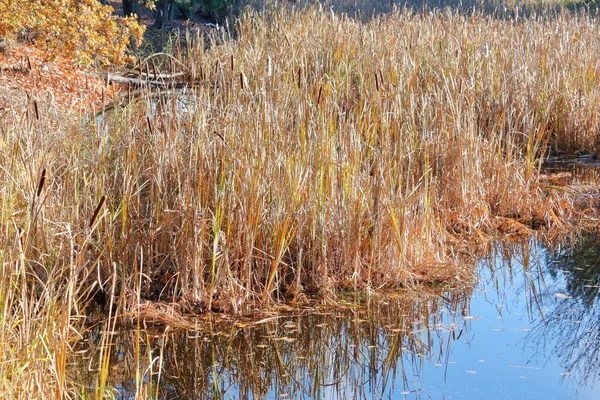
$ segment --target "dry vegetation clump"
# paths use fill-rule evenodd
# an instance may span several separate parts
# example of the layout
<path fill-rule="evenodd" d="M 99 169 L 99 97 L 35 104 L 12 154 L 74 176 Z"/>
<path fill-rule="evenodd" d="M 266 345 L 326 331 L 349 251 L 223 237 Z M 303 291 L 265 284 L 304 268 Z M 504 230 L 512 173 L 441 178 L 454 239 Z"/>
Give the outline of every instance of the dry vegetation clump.
<path fill-rule="evenodd" d="M 176 95 L 152 92 L 95 120 L 70 122 L 51 120 L 35 110 L 5 112 L 0 118 L 0 260 L 2 268 L 0 334 L 0 393 L 18 389 L 60 398 L 65 387 L 65 364 L 83 307 L 92 294 L 106 298 L 111 309 L 128 316 L 147 300 L 177 301 L 196 312 L 211 310 L 241 312 L 315 291 L 331 296 L 339 288 L 386 288 L 470 277 L 472 263 L 461 263 L 461 243 L 503 231 L 515 235 L 530 234 L 533 227 L 566 224 L 571 215 L 558 193 L 544 192 L 537 181 L 541 159 L 548 146 L 555 149 L 598 148 L 600 93 L 599 27 L 594 17 L 567 14 L 516 20 L 443 12 L 416 14 L 404 11 L 363 23 L 312 8 L 301 12 L 276 12 L 246 16 L 239 22 L 237 40 L 221 39 L 189 46 L 184 70 L 197 85 Z"/>
<path fill-rule="evenodd" d="M 119 179 L 140 184 L 155 202 L 137 193 L 127 202 L 129 241 L 138 244 L 148 239 L 143 257 L 173 274 L 173 290 L 209 304 L 218 296 L 227 309 L 238 310 L 241 304 L 269 301 L 273 297 L 298 294 L 305 290 L 395 286 L 428 279 L 449 265 L 456 277 L 456 240 L 502 231 L 519 235 L 529 233 L 529 228 L 565 220 L 564 209 L 540 190 L 537 180 L 539 161 L 547 146 L 566 149 L 597 146 L 598 118 L 597 60 L 588 49 L 598 45 L 598 27 L 590 17 L 564 15 L 519 21 L 444 13 L 416 14 L 403 12 L 365 24 L 312 9 L 306 12 L 247 16 L 238 26 L 239 40 L 194 47 L 187 62 L 191 75 L 205 83 L 177 100 L 164 97 L 151 109 L 137 104 L 122 112 L 132 116 L 127 128 L 134 133 L 122 145 L 137 151 L 137 170 Z M 147 233 L 152 225 L 161 231 L 149 241 Z"/>

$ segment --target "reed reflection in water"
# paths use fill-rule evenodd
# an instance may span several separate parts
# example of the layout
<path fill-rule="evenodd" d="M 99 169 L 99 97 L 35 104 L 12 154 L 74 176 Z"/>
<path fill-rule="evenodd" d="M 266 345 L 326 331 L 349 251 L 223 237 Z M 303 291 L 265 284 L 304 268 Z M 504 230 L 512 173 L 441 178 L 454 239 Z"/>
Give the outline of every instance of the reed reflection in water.
<path fill-rule="evenodd" d="M 147 398 L 190 399 L 219 398 L 362 399 L 397 398 L 401 399 L 512 398 L 599 398 L 596 383 L 600 377 L 600 312 L 596 305 L 600 287 L 599 244 L 596 236 L 591 235 L 571 241 L 566 248 L 550 251 L 535 243 L 496 246 L 480 264 L 479 285 L 456 288 L 441 288 L 420 294 L 404 291 L 370 300 L 344 296 L 345 309 L 334 311 L 317 306 L 281 315 L 264 315 L 233 320 L 202 319 L 196 331 L 149 330 L 126 327 L 110 336 L 110 367 L 106 367 L 108 391 L 119 399 Z M 71 360 L 71 379 L 84 387 L 87 397 L 97 393 L 101 374 L 100 349 L 106 326 L 98 325 L 80 345 L 81 354 Z"/>
<path fill-rule="evenodd" d="M 393 391 L 408 392 L 420 390 L 415 378 L 421 376 L 421 368 L 426 360 L 443 363 L 447 348 L 461 334 L 462 314 L 470 292 L 466 290 L 416 296 L 411 293 L 400 293 L 383 301 L 379 299 L 364 307 L 348 306 L 346 310 L 329 311 L 313 308 L 297 313 L 267 317 L 257 321 L 213 322 L 207 320 L 199 321 L 197 332 L 161 332 L 122 330 L 114 335 L 111 348 L 110 383 L 116 398 L 134 398 L 142 393 L 160 398 L 261 398 L 266 397 L 358 399 L 363 398 L 378 398 Z M 95 391 L 98 368 L 87 368 L 97 365 L 100 350 L 98 346 L 104 327 L 98 326 L 82 345 L 82 356 L 75 360 L 73 378 L 79 382 L 86 382 L 90 391 Z M 136 344 L 136 334 L 141 339 Z"/>
<path fill-rule="evenodd" d="M 542 300 L 544 304 L 544 317 L 535 324 L 528 338 L 528 345 L 536 347 L 542 353 L 559 358 L 564 369 L 563 376 L 573 381 L 574 387 L 593 387 L 600 379 L 600 308 L 598 304 L 600 297 L 600 239 L 595 233 L 576 238 L 547 256 L 546 262 L 547 270 L 547 287 L 553 288 L 544 293 Z"/>

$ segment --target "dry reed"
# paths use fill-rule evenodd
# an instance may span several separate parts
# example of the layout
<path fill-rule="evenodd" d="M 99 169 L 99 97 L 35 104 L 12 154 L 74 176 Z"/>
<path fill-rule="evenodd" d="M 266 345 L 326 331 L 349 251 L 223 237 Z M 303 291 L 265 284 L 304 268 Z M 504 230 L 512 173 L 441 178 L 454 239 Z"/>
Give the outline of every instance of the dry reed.
<path fill-rule="evenodd" d="M 148 93 L 96 121 L 71 123 L 31 101 L 24 111 L 5 112 L 0 119 L 0 311 L 0 393 L 10 397 L 66 397 L 65 362 L 78 335 L 82 310 L 92 295 L 103 294 L 117 313 L 125 316 L 148 300 L 183 301 L 191 312 L 210 310 L 242 312 L 317 291 L 328 297 L 341 288 L 376 289 L 471 276 L 470 264 L 461 264 L 461 242 L 503 231 L 529 234 L 531 227 L 568 222 L 559 194 L 545 194 L 537 180 L 541 158 L 549 147 L 557 150 L 598 149 L 600 94 L 599 25 L 593 16 L 561 14 L 523 19 L 497 19 L 491 16 L 436 12 L 419 14 L 402 11 L 364 23 L 314 9 L 246 15 L 238 24 L 236 40 L 215 36 L 206 43 L 200 38 L 183 50 L 185 72 L 201 83 L 177 95 Z"/>

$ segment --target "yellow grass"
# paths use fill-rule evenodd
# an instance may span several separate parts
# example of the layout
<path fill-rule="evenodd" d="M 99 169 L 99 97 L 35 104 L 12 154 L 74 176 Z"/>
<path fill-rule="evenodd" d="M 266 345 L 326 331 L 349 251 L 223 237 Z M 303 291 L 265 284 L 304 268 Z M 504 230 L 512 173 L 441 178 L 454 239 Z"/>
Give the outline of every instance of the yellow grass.
<path fill-rule="evenodd" d="M 149 92 L 104 116 L 99 126 L 92 120 L 67 121 L 44 107 L 38 119 L 33 108 L 3 113 L 0 122 L 0 265 L 0 395 L 55 398 L 73 392 L 64 371 L 71 344 L 77 341 L 84 306 L 92 294 L 104 296 L 125 320 L 138 310 L 176 309 L 172 306 L 142 306 L 148 299 L 175 302 L 188 311 L 242 312 L 317 292 L 332 298 L 338 289 L 376 289 L 468 278 L 473 263 L 461 263 L 462 243 L 500 233 L 530 235 L 532 227 L 569 223 L 560 196 L 544 194 L 538 181 L 540 158 L 549 147 L 560 150 L 597 149 L 600 101 L 599 26 L 594 16 L 561 14 L 515 20 L 447 12 L 414 13 L 402 11 L 364 23 L 312 8 L 303 11 L 251 14 L 239 21 L 237 39 L 216 37 L 207 44 L 198 38 L 184 50 L 184 72 L 199 85 L 177 96 Z"/>

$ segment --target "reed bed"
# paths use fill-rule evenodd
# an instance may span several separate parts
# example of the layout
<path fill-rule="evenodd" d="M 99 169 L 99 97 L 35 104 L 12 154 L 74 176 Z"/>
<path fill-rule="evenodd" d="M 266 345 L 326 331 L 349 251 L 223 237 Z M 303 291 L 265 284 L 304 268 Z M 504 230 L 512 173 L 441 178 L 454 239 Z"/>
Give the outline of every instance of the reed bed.
<path fill-rule="evenodd" d="M 559 14 L 523 19 L 498 19 L 491 16 L 450 12 L 415 13 L 403 10 L 365 23 L 314 8 L 247 15 L 238 22 L 235 39 L 217 34 L 207 39 L 197 37 L 174 49 L 172 65 L 184 71 L 195 85 L 176 95 L 147 90 L 139 98 L 92 119 L 86 116 L 67 118 L 32 100 L 24 110 L 5 111 L 0 118 L 0 262 L 2 269 L 0 284 L 0 393 L 12 396 L 63 398 L 70 389 L 65 380 L 65 363 L 79 337 L 85 306 L 93 299 L 103 299 L 121 320 L 164 309 L 200 313 L 213 310 L 240 313 L 286 301 L 302 301 L 307 293 L 317 292 L 331 300 L 339 289 L 369 290 L 471 279 L 473 261 L 464 257 L 466 244 L 501 233 L 525 235 L 540 226 L 565 226 L 572 215 L 560 193 L 543 191 L 538 180 L 541 157 L 549 150 L 598 150 L 599 113 L 600 33 L 595 16 Z M 147 300 L 177 303 L 151 306 Z"/>

